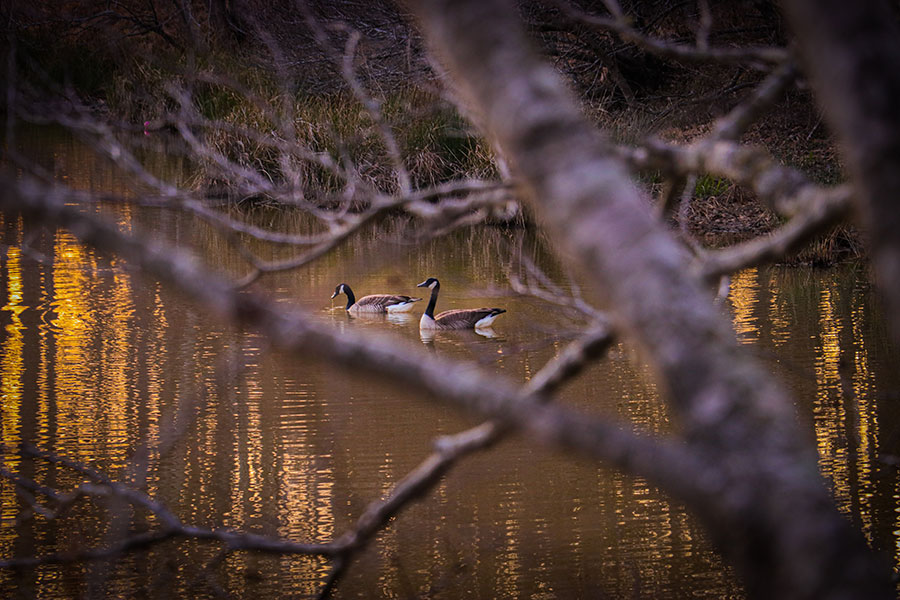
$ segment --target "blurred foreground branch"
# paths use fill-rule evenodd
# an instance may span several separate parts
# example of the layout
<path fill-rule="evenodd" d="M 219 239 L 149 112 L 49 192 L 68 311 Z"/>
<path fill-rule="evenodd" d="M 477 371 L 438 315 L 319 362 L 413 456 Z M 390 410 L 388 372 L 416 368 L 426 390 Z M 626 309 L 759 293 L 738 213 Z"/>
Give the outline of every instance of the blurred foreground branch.
<path fill-rule="evenodd" d="M 833 506 L 823 485 L 809 474 L 816 470 L 813 450 L 799 441 L 788 394 L 737 345 L 729 328 L 709 302 L 699 280 L 691 277 L 683 251 L 647 210 L 648 202 L 630 180 L 608 141 L 591 130 L 557 74 L 528 50 L 528 43 L 511 7 L 502 1 L 423 0 L 417 10 L 437 51 L 486 117 L 486 128 L 513 160 L 553 240 L 577 259 L 581 267 L 600 280 L 617 327 L 633 335 L 661 377 L 672 407 L 687 433 L 688 445 L 713 476 L 702 497 L 690 500 L 723 551 L 742 574 L 752 598 L 889 598 L 891 588 L 886 574 L 879 570 L 858 532 L 853 531 Z"/>

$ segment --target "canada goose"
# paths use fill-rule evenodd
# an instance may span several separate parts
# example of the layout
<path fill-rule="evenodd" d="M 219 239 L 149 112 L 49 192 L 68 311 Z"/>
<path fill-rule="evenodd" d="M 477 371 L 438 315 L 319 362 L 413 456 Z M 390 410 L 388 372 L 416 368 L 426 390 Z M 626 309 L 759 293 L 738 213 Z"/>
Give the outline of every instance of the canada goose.
<path fill-rule="evenodd" d="M 403 295 L 378 294 L 365 296 L 357 300 L 351 288 L 345 282 L 337 285 L 331 297 L 333 299 L 341 293 L 346 294 L 347 298 L 346 310 L 352 313 L 394 313 L 407 312 L 413 308 L 413 303 L 422 300 L 422 298 L 415 298 Z"/>
<path fill-rule="evenodd" d="M 507 310 L 500 308 L 459 309 L 445 311 L 434 317 L 434 310 L 439 292 L 440 284 L 436 278 L 431 277 L 416 286 L 419 287 L 427 287 L 432 290 L 430 300 L 420 322 L 420 329 L 433 330 L 445 330 L 476 329 L 488 328 L 496 318 Z"/>

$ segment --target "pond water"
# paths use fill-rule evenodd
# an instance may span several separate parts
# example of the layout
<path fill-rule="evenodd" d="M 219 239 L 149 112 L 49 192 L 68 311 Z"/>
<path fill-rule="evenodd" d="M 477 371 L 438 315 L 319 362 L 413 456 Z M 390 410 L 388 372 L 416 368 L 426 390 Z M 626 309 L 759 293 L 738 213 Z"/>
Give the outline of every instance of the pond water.
<path fill-rule="evenodd" d="M 328 542 L 347 530 L 364 509 L 426 456 L 436 436 L 461 430 L 478 422 L 386 382 L 267 350 L 263 339 L 225 326 L 157 282 L 78 243 L 68 232 L 27 228 L 18 218 L 3 215 L 0 275 L 0 372 L 2 376 L 2 439 L 8 448 L 25 441 L 127 480 L 134 476 L 133 454 L 149 447 L 146 489 L 190 524 L 223 526 L 310 542 Z M 740 587 L 690 513 L 647 482 L 512 437 L 493 450 L 465 460 L 429 495 L 399 516 L 359 558 L 337 588 L 336 597 L 520 598 L 625 597 L 742 597 Z M 865 266 L 845 265 L 827 270 L 776 267 L 737 274 L 723 309 L 731 315 L 738 338 L 793 390 L 802 429 L 819 451 L 821 469 L 840 509 L 895 566 L 900 564 L 900 436 L 898 352 L 888 342 L 886 326 Z M 514 381 L 527 381 L 573 337 L 579 323 L 554 306 L 508 293 L 509 258 L 527 256 L 554 278 L 566 281 L 539 238 L 523 230 L 481 226 L 415 245 L 401 235 L 405 224 L 397 219 L 358 236 L 312 265 L 263 278 L 255 287 L 339 330 L 363 330 L 387 335 L 420 351 L 469 360 Z M 316 594 L 330 567 L 320 559 L 233 554 L 220 563 L 211 544 L 171 542 L 121 560 L 0 572 L 0 597 L 303 597 Z M 624 420 L 643 431 L 665 434 L 674 427 L 646 369 L 627 346 L 619 346 L 561 392 L 558 401 L 578 410 Z M 139 510 L 125 526 L 88 502 L 53 520 L 22 513 L 25 505 L 9 479 L 1 479 L 0 557 L 39 555 L 105 544 L 125 527 L 139 531 L 153 526 Z M 348 282 L 358 294 L 389 292 L 414 294 L 428 275 L 442 279 L 439 307 L 504 306 L 509 312 L 496 321 L 493 337 L 453 331 L 422 339 L 417 324 L 421 307 L 405 318 L 351 318 L 330 295 L 339 282 Z M 161 209 L 106 204 L 85 206 L 130 230 L 161 237 L 192 250 L 220 272 L 237 275 L 246 267 L 220 236 L 198 221 Z M 54 176 L 80 188 L 131 195 L 125 179 L 70 138 L 42 131 L 17 138 L 24 149 L 53 168 Z M 2 467 L 63 489 L 80 482 L 66 470 L 4 454 Z M 303 226 L 303 219 L 284 211 L 260 210 L 255 216 L 288 229 Z M 162 160 L 157 167 L 176 178 L 182 165 Z M 236 356 L 244 365 L 240 373 L 226 373 Z M 172 441 L 173 420 L 184 433 Z"/>

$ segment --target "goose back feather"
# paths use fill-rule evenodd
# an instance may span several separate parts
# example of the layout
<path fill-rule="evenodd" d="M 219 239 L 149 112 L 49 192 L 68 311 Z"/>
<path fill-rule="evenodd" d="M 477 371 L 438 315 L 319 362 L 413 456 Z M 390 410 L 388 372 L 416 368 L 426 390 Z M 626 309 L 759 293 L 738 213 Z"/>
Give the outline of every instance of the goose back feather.
<path fill-rule="evenodd" d="M 441 312 L 428 322 L 424 314 L 419 327 L 431 328 L 443 330 L 480 329 L 490 327 L 495 319 L 507 310 L 499 308 L 479 308 L 475 309 L 455 309 Z"/>
<path fill-rule="evenodd" d="M 434 311 L 440 287 L 439 281 L 435 278 L 429 278 L 416 287 L 429 287 L 432 291 L 428 306 L 420 320 L 420 329 L 436 330 L 488 329 L 499 315 L 506 312 L 505 308 L 497 308 L 455 309 L 444 311 L 435 316 Z"/>
<path fill-rule="evenodd" d="M 358 312 L 362 313 L 409 312 L 413 307 L 414 303 L 423 299 L 404 295 L 382 294 L 375 294 L 362 297 L 357 300 L 351 288 L 347 284 L 341 283 L 335 289 L 331 299 L 342 293 L 346 294 L 348 302 L 345 309 L 352 313 Z"/>

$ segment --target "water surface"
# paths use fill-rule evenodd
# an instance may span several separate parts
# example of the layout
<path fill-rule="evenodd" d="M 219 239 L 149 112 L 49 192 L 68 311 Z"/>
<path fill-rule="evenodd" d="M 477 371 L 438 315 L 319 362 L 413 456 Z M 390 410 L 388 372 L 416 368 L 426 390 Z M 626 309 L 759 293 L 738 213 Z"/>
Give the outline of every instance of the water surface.
<path fill-rule="evenodd" d="M 0 355 L 3 443 L 10 447 L 25 441 L 130 481 L 142 477 L 132 457 L 147 455 L 146 489 L 191 524 L 230 527 L 303 541 L 326 542 L 348 530 L 366 506 L 425 458 L 436 436 L 461 430 L 477 422 L 405 388 L 269 350 L 260 337 L 224 326 L 177 294 L 119 261 L 82 246 L 68 232 L 31 229 L 15 217 L 2 217 Z M 407 510 L 366 550 L 337 589 L 337 597 L 519 598 L 624 597 L 740 597 L 742 592 L 691 514 L 647 482 L 513 438 L 455 468 L 433 493 Z M 788 268 L 753 269 L 737 274 L 724 307 L 740 340 L 793 390 L 802 431 L 819 450 L 820 466 L 841 511 L 857 524 L 870 543 L 900 565 L 900 478 L 897 473 L 900 379 L 879 304 L 864 266 L 847 265 L 827 270 Z M 363 233 L 312 265 L 263 278 L 257 288 L 339 330 L 385 334 L 422 352 L 469 360 L 514 381 L 527 381 L 576 334 L 579 320 L 539 300 L 510 295 L 507 273 L 511 258 L 527 256 L 559 281 L 567 280 L 540 240 L 522 230 L 481 226 L 417 245 L 403 235 L 405 223 L 400 219 Z M 214 546 L 179 541 L 111 563 L 39 567 L 18 572 L 0 571 L 0 595 L 27 597 L 300 597 L 315 593 L 329 570 L 322 559 L 235 554 L 218 564 Z M 620 419 L 637 429 L 662 434 L 675 428 L 648 372 L 631 348 L 620 346 L 562 391 L 558 401 L 584 412 Z M 429 276 L 441 277 L 439 308 L 493 306 L 507 307 L 490 337 L 451 331 L 423 340 L 416 325 L 421 308 L 408 317 L 350 318 L 329 295 L 344 280 L 359 294 L 424 292 L 414 285 Z M 114 539 L 122 525 L 88 502 L 57 519 L 25 518 L 13 484 L 1 479 L 0 557 L 78 550 Z M 195 252 L 221 273 L 240 275 L 247 266 L 209 226 L 159 208 L 105 204 L 85 206 L 130 231 L 154 235 Z M 54 175 L 84 189 L 133 195 L 126 180 L 75 142 L 55 134 L 36 133 L 19 141 L 53 167 Z M 6 455 L 3 467 L 64 489 L 81 481 L 68 471 Z M 301 216 L 266 209 L 255 214 L 288 230 L 310 226 Z M 137 510 L 126 525 L 135 531 L 154 526 Z M 162 160 L 156 168 L 178 179 L 185 167 Z M 274 256 L 285 251 L 255 247 Z"/>

